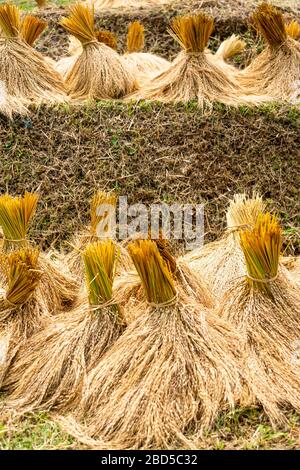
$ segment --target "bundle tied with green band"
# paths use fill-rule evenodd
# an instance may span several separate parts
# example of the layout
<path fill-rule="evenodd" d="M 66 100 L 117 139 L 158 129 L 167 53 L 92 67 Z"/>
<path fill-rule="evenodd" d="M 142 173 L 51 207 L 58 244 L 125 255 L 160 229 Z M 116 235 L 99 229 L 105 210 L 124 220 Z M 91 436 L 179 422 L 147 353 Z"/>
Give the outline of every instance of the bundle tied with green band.
<path fill-rule="evenodd" d="M 144 292 L 143 298 L 135 304 L 134 320 L 129 324 L 123 334 L 88 375 L 84 383 L 81 403 L 76 413 L 64 422 L 66 429 L 81 440 L 102 448 L 133 449 L 154 449 L 195 448 L 198 437 L 204 430 L 210 428 L 221 411 L 233 407 L 239 395 L 241 383 L 237 353 L 238 337 L 232 329 L 208 310 L 193 293 L 196 283 L 190 288 L 182 283 L 177 283 L 160 254 L 156 242 L 148 240 L 140 240 L 129 244 L 128 249 L 140 278 Z"/>
<path fill-rule="evenodd" d="M 249 92 L 266 94 L 275 99 L 298 101 L 300 97 L 298 81 L 300 74 L 300 43 L 293 38 L 293 31 L 291 35 L 286 27 L 282 13 L 270 4 L 266 3 L 262 3 L 253 14 L 252 19 L 253 24 L 266 42 L 266 47 L 246 68 L 237 75 L 238 80 L 241 85 L 248 88 Z"/>
<path fill-rule="evenodd" d="M 284 408 L 288 407 L 293 408 L 299 412 L 300 406 L 300 366 L 293 362 L 295 341 L 300 339 L 300 326 L 299 322 L 300 306 L 299 285 L 293 282 L 284 267 L 280 267 L 279 260 L 282 243 L 282 232 L 276 217 L 267 213 L 261 214 L 253 228 L 241 230 L 240 235 L 240 241 L 247 268 L 247 273 L 242 279 L 237 281 L 224 297 L 218 313 L 223 319 L 227 321 L 240 333 L 243 340 L 243 345 L 242 349 L 244 358 L 243 370 L 246 382 L 254 403 L 261 404 L 265 412 L 274 426 L 287 424 L 287 419 L 284 414 Z"/>
<path fill-rule="evenodd" d="M 214 102 L 221 102 L 228 105 L 236 106 L 240 104 L 258 104 L 266 99 L 261 96 L 246 96 L 247 91 L 239 85 L 232 73 L 228 74 L 211 53 L 206 51 L 209 39 L 214 28 L 214 22 L 213 18 L 203 13 L 195 15 L 177 17 L 172 20 L 169 32 L 174 39 L 182 46 L 182 51 L 172 63 L 169 68 L 156 76 L 144 85 L 140 90 L 133 94 L 130 98 L 157 100 L 164 102 L 187 102 L 191 100 L 198 100 L 199 106 L 210 105 Z"/>
<path fill-rule="evenodd" d="M 132 72 L 137 78 L 141 85 L 147 82 L 151 78 L 165 70 L 172 64 L 165 59 L 154 54 L 143 52 L 145 41 L 144 27 L 139 21 L 134 21 L 128 26 L 127 43 L 127 47 L 123 58 L 126 64 L 132 71 Z"/>
<path fill-rule="evenodd" d="M 5 252 L 14 251 L 22 247 L 29 247 L 31 243 L 28 236 L 28 230 L 33 217 L 36 211 L 39 194 L 33 193 L 25 192 L 24 196 L 13 197 L 7 194 L 0 196 L 0 223 L 3 233 L 2 247 L 0 248 Z M 41 253 L 38 260 L 38 268 L 42 271 L 43 275 L 37 289 L 38 292 L 43 298 L 48 310 L 54 314 L 66 307 L 69 307 L 77 301 L 78 291 L 79 287 L 77 282 L 70 273 L 65 263 L 50 253 Z"/>
<path fill-rule="evenodd" d="M 227 229 L 223 236 L 219 240 L 209 243 L 198 249 L 192 251 L 183 258 L 189 265 L 190 269 L 196 273 L 204 274 L 208 284 L 213 294 L 219 298 L 229 289 L 232 281 L 241 279 L 246 273 L 246 267 L 244 257 L 240 246 L 239 233 L 240 229 L 244 227 L 253 227 L 255 224 L 259 215 L 265 210 L 265 205 L 262 199 L 259 195 L 255 194 L 250 198 L 244 193 L 240 194 L 236 194 L 230 202 L 226 215 L 227 219 Z"/>
<path fill-rule="evenodd" d="M 1 388 L 8 370 L 18 351 L 30 336 L 36 331 L 40 329 L 49 321 L 50 315 L 46 305 L 43 299 L 37 292 L 38 287 L 43 273 L 38 269 L 38 261 L 39 253 L 38 249 L 22 248 L 14 252 L 8 253 L 1 253 L 0 258 L 1 279 L 0 300 L 0 388 Z"/>
<path fill-rule="evenodd" d="M 20 350 L 4 384 L 5 389 L 11 393 L 6 404 L 8 409 L 14 409 L 21 413 L 30 411 L 55 409 L 64 412 L 77 406 L 81 391 L 83 379 L 89 370 L 96 366 L 105 352 L 109 349 L 122 333 L 125 327 L 121 311 L 113 297 L 113 283 L 116 266 L 115 265 L 118 255 L 116 245 L 111 241 L 92 243 L 87 246 L 82 255 L 86 274 L 86 287 L 80 306 L 69 312 L 56 317 L 49 326 L 32 337 L 25 347 Z"/>
<path fill-rule="evenodd" d="M 68 18 L 64 18 L 60 23 L 69 34 L 73 35 L 82 43 L 83 51 L 77 58 L 74 64 L 65 77 L 65 81 L 69 94 L 71 98 L 80 100 L 85 99 L 103 99 L 120 98 L 132 92 L 138 87 L 134 77 L 124 63 L 118 53 L 108 46 L 103 43 L 98 42 L 94 24 L 94 7 L 81 3 L 77 3 L 69 7 L 70 14 Z"/>
<path fill-rule="evenodd" d="M 33 104 L 39 105 L 43 103 L 59 103 L 67 100 L 64 84 L 60 76 L 44 58 L 41 54 L 28 45 L 22 37 L 22 23 L 19 9 L 15 6 L 11 4 L 0 5 L 0 27 L 2 30 L 2 39 L 0 45 L 0 112 L 10 117 L 15 113 L 26 113 L 28 105 Z M 30 37 L 34 36 L 36 32 L 36 25 L 32 22 L 26 25 L 26 34 Z"/>

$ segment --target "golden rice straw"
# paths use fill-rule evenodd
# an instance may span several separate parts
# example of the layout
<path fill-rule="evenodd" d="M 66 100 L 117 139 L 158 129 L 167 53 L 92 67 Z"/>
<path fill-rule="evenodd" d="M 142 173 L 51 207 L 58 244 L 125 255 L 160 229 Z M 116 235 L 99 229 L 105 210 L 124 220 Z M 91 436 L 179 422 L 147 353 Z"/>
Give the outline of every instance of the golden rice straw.
<path fill-rule="evenodd" d="M 29 246 L 29 242 L 27 234 L 29 225 L 35 213 L 38 199 L 38 194 L 25 192 L 24 197 L 13 197 L 7 194 L 0 197 L 0 225 L 2 228 L 4 237 L 3 239 L 2 250 L 5 252 Z M 77 299 L 79 286 L 75 279 L 71 276 L 63 262 L 59 263 L 46 254 L 41 254 L 39 258 L 38 265 L 43 274 L 40 284 L 37 290 L 44 298 L 49 310 L 55 313 L 63 308 L 74 304 Z"/>
<path fill-rule="evenodd" d="M 288 24 L 287 23 L 285 27 L 287 33 L 292 39 L 297 40 L 300 38 L 300 25 L 298 21 L 294 20 Z"/>
<path fill-rule="evenodd" d="M 39 251 L 35 249 L 26 248 L 22 248 L 14 253 L 5 254 L 1 254 L 0 265 L 2 279 L 0 293 L 0 388 L 11 363 L 19 349 L 33 333 L 43 327 L 49 319 L 49 313 L 42 297 L 37 294 L 37 289 L 42 273 L 37 267 Z"/>
<path fill-rule="evenodd" d="M 5 93 L 20 102 L 20 106 L 25 106 L 33 103 L 38 105 L 42 103 L 54 103 L 66 101 L 65 89 L 60 76 L 43 57 L 41 54 L 33 49 L 21 39 L 20 33 L 21 27 L 21 20 L 18 8 L 10 4 L 0 6 L 0 26 L 3 30 L 4 38 L 0 43 L 0 83 L 3 82 L 5 87 Z M 0 111 L 7 115 L 12 114 L 4 101 L 0 107 Z"/>
<path fill-rule="evenodd" d="M 45 6 L 48 2 L 47 0 L 35 0 L 39 8 Z"/>
<path fill-rule="evenodd" d="M 246 275 L 246 268 L 242 251 L 240 247 L 239 238 L 239 230 L 243 227 L 247 226 L 251 227 L 255 224 L 260 213 L 264 211 L 265 205 L 261 197 L 254 194 L 252 198 L 248 198 L 246 194 L 236 194 L 230 202 L 227 214 L 227 230 L 221 239 L 206 245 L 187 254 L 183 259 L 188 263 L 191 270 L 197 273 L 204 274 L 207 282 L 213 294 L 219 299 L 229 288 L 232 282 Z"/>
<path fill-rule="evenodd" d="M 258 7 L 253 16 L 253 21 L 258 31 L 264 38 L 267 44 L 264 50 L 253 60 L 249 66 L 237 75 L 238 80 L 241 85 L 247 88 L 253 93 L 261 93 L 266 94 L 274 99 L 279 99 L 297 102 L 300 96 L 299 86 L 300 66 L 300 44 L 287 34 L 286 28 L 282 14 L 276 8 L 269 4 L 264 3 Z"/>
<path fill-rule="evenodd" d="M 210 428 L 221 411 L 233 407 L 240 390 L 239 366 L 236 357 L 238 338 L 230 327 L 209 312 L 193 294 L 191 288 L 188 295 L 175 281 L 159 253 L 156 243 L 148 240 L 131 242 L 128 247 L 144 288 L 144 300 L 136 305 L 136 320 L 132 322 L 110 350 L 88 375 L 84 385 L 81 407 L 77 412 L 77 418 L 85 420 L 81 430 L 81 438 L 85 435 L 85 440 L 94 439 L 95 445 L 121 449 L 154 449 L 195 448 L 198 435 L 205 429 Z M 78 436 L 78 423 L 72 428 L 71 424 L 69 430 Z"/>
<path fill-rule="evenodd" d="M 144 26 L 137 21 L 135 21 L 129 25 L 127 39 L 127 50 L 123 57 L 126 63 L 131 68 L 132 72 L 137 78 L 140 84 L 144 83 L 151 78 L 152 78 L 168 68 L 171 64 L 169 61 L 153 54 L 142 52 L 144 48 Z"/>
<path fill-rule="evenodd" d="M 237 72 L 237 68 L 233 65 L 229 64 L 227 60 L 243 52 L 247 44 L 237 36 L 234 34 L 222 42 L 215 54 L 211 54 L 210 57 L 218 62 L 219 66 L 223 68 L 224 71 L 228 74 L 232 74 L 235 76 Z M 208 49 L 206 53 L 211 53 Z"/>
<path fill-rule="evenodd" d="M 68 33 L 73 35 L 82 43 L 83 51 L 80 55 L 67 75 L 65 79 L 69 94 L 74 99 L 86 99 L 90 98 L 99 99 L 103 99 L 120 98 L 135 90 L 137 86 L 135 79 L 128 68 L 126 67 L 118 53 L 104 44 L 97 41 L 94 25 L 94 8 L 79 3 L 69 6 L 70 16 L 61 21 L 61 25 L 65 28 Z"/>
<path fill-rule="evenodd" d="M 61 58 L 55 65 L 56 70 L 65 78 L 68 73 L 71 69 L 75 63 L 78 57 L 83 51 L 82 45 L 80 41 L 73 36 L 69 36 L 69 48 L 68 50 L 69 56 Z M 95 35 L 98 42 L 102 43 L 116 51 L 117 51 L 117 40 L 116 36 L 112 32 L 104 30 L 96 31 Z"/>
<path fill-rule="evenodd" d="M 30 46 L 33 46 L 36 41 L 47 27 L 47 22 L 35 17 L 31 15 L 26 15 L 22 23 L 22 25 L 20 30 L 20 34 L 21 38 Z"/>
<path fill-rule="evenodd" d="M 82 270 L 81 253 L 87 245 L 100 239 L 100 238 L 105 239 L 110 238 L 112 235 L 111 231 L 113 227 L 110 225 L 115 223 L 111 216 L 115 212 L 117 203 L 117 196 L 113 193 L 106 192 L 99 190 L 93 196 L 90 203 L 90 225 L 77 234 L 71 244 L 74 249 L 64 257 L 72 274 L 79 280 L 82 278 Z M 118 269 L 127 269 L 128 264 L 131 264 L 127 252 L 120 246 L 120 259 L 118 265 Z"/>
<path fill-rule="evenodd" d="M 101 10 L 103 9 L 120 8 L 126 9 L 131 8 L 136 8 L 157 6 L 167 4 L 171 4 L 173 0 L 92 0 L 90 3 L 94 4 L 96 9 Z"/>
<path fill-rule="evenodd" d="M 205 104 L 210 105 L 215 101 L 235 106 L 242 104 L 256 104 L 266 99 L 264 97 L 252 96 L 244 96 L 248 92 L 242 88 L 231 74 L 227 74 L 214 58 L 213 60 L 210 54 L 206 53 L 207 44 L 214 27 L 214 22 L 213 18 L 203 13 L 195 15 L 176 17 L 172 22 L 169 31 L 171 35 L 182 47 L 182 51 L 167 70 L 162 72 L 142 87 L 142 89 L 130 97 L 135 99 L 158 100 L 164 102 L 187 102 L 194 99 L 198 101 L 200 107 L 204 107 Z"/>
<path fill-rule="evenodd" d="M 63 411 L 76 407 L 77 401 L 80 396 L 83 378 L 91 368 L 98 364 L 104 352 L 108 350 L 124 330 L 124 325 L 120 309 L 113 299 L 113 282 L 115 271 L 115 264 L 117 256 L 115 244 L 111 241 L 91 243 L 83 253 L 83 260 L 85 265 L 87 294 L 82 305 L 75 310 L 63 315 L 45 329 L 31 338 L 26 347 L 20 350 L 9 372 L 4 384 L 4 389 L 11 392 L 7 404 L 7 408 L 11 408 L 20 413 L 29 411 L 57 409 Z"/>
<path fill-rule="evenodd" d="M 271 422 L 274 426 L 287 424 L 287 420 L 284 415 L 282 408 L 288 406 L 300 411 L 300 368 L 295 359 L 295 342 L 299 341 L 300 335 L 299 315 L 300 311 L 300 302 L 299 287 L 287 277 L 284 270 L 280 268 L 279 261 L 282 242 L 282 234 L 276 218 L 267 213 L 258 218 L 257 222 L 253 229 L 246 229 L 241 231 L 241 246 L 244 254 L 247 267 L 247 275 L 236 283 L 224 298 L 218 314 L 225 320 L 231 323 L 242 336 L 244 345 L 242 350 L 245 354 L 244 367 L 244 373 L 247 384 L 252 394 L 263 407 Z"/>

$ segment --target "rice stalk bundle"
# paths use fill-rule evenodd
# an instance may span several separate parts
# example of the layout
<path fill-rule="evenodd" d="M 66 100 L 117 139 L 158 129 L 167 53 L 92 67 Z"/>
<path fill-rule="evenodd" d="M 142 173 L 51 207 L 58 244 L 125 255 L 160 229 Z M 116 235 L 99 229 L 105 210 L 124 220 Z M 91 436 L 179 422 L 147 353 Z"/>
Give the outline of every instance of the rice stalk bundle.
<path fill-rule="evenodd" d="M 82 45 L 80 41 L 73 36 L 69 36 L 69 48 L 68 50 L 69 56 L 61 58 L 62 59 L 58 60 L 55 66 L 56 70 L 65 78 L 70 70 L 74 65 L 78 57 L 83 51 Z M 95 33 L 97 41 L 104 44 L 109 47 L 116 51 L 117 51 L 117 41 L 116 37 L 112 32 L 104 30 L 100 30 Z"/>
<path fill-rule="evenodd" d="M 201 108 L 216 101 L 235 106 L 242 103 L 253 104 L 260 102 L 266 98 L 255 96 L 244 96 L 248 92 L 242 88 L 231 74 L 227 74 L 214 58 L 206 50 L 209 39 L 214 27 L 214 22 L 213 18 L 203 13 L 197 15 L 177 17 L 172 21 L 169 33 L 179 43 L 183 49 L 168 69 L 164 71 L 145 84 L 140 91 L 132 94 L 131 98 L 140 99 L 158 100 L 164 102 L 187 102 L 196 98 Z"/>
<path fill-rule="evenodd" d="M 208 244 L 187 254 L 184 259 L 189 265 L 190 269 L 196 273 L 205 274 L 205 278 L 214 296 L 220 298 L 230 286 L 233 281 L 241 278 L 246 275 L 246 267 L 239 240 L 239 230 L 243 227 L 247 226 L 252 227 L 256 222 L 258 217 L 265 209 L 265 205 L 261 197 L 254 194 L 252 198 L 248 198 L 246 194 L 236 194 L 230 202 L 227 214 L 227 230 L 220 240 Z"/>
<path fill-rule="evenodd" d="M 286 27 L 286 31 L 287 33 L 292 39 L 297 40 L 300 38 L 300 24 L 298 21 L 294 20 L 287 24 Z"/>
<path fill-rule="evenodd" d="M 20 350 L 10 370 L 4 383 L 4 387 L 10 394 L 7 404 L 8 409 L 12 408 L 19 413 L 37 410 L 45 410 L 56 409 L 64 412 L 75 407 L 80 396 L 83 379 L 89 370 L 99 362 L 104 352 L 108 350 L 124 330 L 124 325 L 120 309 L 114 300 L 112 292 L 117 254 L 115 244 L 111 241 L 91 243 L 82 254 L 85 267 L 87 292 L 81 305 L 76 309 L 58 317 L 43 330 L 32 337 L 25 347 Z"/>
<path fill-rule="evenodd" d="M 38 249 L 22 248 L 18 251 L 6 254 L 1 254 L 0 265 L 2 281 L 0 291 L 0 387 L 11 364 L 17 352 L 32 334 L 43 327 L 49 319 L 49 313 L 42 297 L 36 293 L 42 274 L 38 267 L 38 261 L 39 253 Z"/>
<path fill-rule="evenodd" d="M 141 85 L 151 78 L 157 75 L 168 68 L 171 64 L 170 62 L 154 54 L 142 52 L 144 48 L 144 26 L 136 20 L 128 26 L 127 45 L 127 50 L 123 57 L 126 63 L 131 68 L 132 72 L 137 78 Z"/>
<path fill-rule="evenodd" d="M 23 107 L 32 103 L 39 105 L 42 103 L 54 103 L 66 101 L 65 87 L 60 76 L 43 57 L 40 53 L 36 51 L 22 40 L 20 32 L 22 25 L 20 16 L 20 12 L 17 7 L 11 4 L 7 4 L 0 6 L 0 23 L 4 36 L 0 43 L 0 83 L 3 83 L 5 92 L 8 97 L 7 101 L 2 99 L 1 112 L 7 115 L 12 115 L 13 110 L 11 110 L 9 103 L 13 100 L 19 101 L 19 106 Z M 31 30 L 26 32 L 31 35 Z M 31 24 L 32 29 L 36 28 Z"/>
<path fill-rule="evenodd" d="M 235 76 L 237 70 L 235 66 L 228 63 L 229 59 L 243 52 L 247 44 L 237 36 L 234 34 L 222 42 L 215 54 L 211 54 L 210 57 L 215 60 L 216 60 L 219 65 L 227 74 L 231 74 Z M 206 51 L 209 53 L 209 50 Z"/>
<path fill-rule="evenodd" d="M 239 73 L 237 77 L 239 82 L 242 86 L 246 87 L 253 93 L 262 93 L 267 95 L 274 99 L 288 100 L 296 103 L 300 96 L 299 86 L 300 68 L 300 44 L 288 35 L 282 14 L 276 8 L 269 4 L 264 3 L 259 6 L 253 16 L 253 21 L 256 28 L 263 37 L 267 44 L 264 50 L 253 60 L 249 66 Z"/>
<path fill-rule="evenodd" d="M 144 288 L 144 299 L 136 305 L 136 320 L 132 322 L 110 350 L 88 375 L 84 384 L 82 401 L 72 428 L 72 419 L 68 429 L 82 439 L 106 448 L 129 449 L 155 449 L 194 448 L 201 432 L 211 426 L 220 412 L 229 407 L 233 407 L 240 388 L 239 366 L 236 357 L 238 338 L 231 328 L 210 312 L 190 291 L 188 295 L 176 282 L 159 253 L 158 247 L 154 241 L 142 240 L 130 243 L 128 248 Z M 84 420 L 84 424 L 79 426 L 80 418 Z"/>
<path fill-rule="evenodd" d="M 111 237 L 114 221 L 112 217 L 115 212 L 117 203 L 117 196 L 113 193 L 106 192 L 99 190 L 93 196 L 90 203 L 90 225 L 77 234 L 71 244 L 73 248 L 71 252 L 64 257 L 71 272 L 75 276 L 80 280 L 82 276 L 82 272 L 81 253 L 87 245 L 100 239 L 106 239 Z M 130 264 L 130 260 L 126 250 L 122 247 L 120 247 L 120 257 L 118 265 L 118 270 L 128 270 Z"/>
<path fill-rule="evenodd" d="M 0 197 L 0 223 L 3 233 L 2 249 L 4 252 L 13 251 L 22 247 L 28 247 L 30 243 L 28 239 L 28 231 L 29 225 L 36 211 L 38 199 L 38 194 L 25 192 L 24 197 L 13 197 L 7 194 Z M 64 262 L 53 261 L 49 255 L 41 253 L 39 257 L 38 267 L 44 273 L 37 289 L 43 297 L 48 309 L 54 313 L 66 306 L 72 305 L 77 300 L 79 287 L 77 282 L 68 271 Z"/>
<path fill-rule="evenodd" d="M 128 68 L 126 67 L 118 53 L 104 44 L 97 41 L 94 23 L 94 8 L 79 3 L 70 6 L 70 17 L 62 19 L 61 24 L 69 34 L 73 35 L 82 43 L 83 51 L 77 59 L 65 78 L 66 85 L 70 96 L 74 99 L 86 99 L 90 98 L 99 99 L 103 99 L 120 98 L 134 91 L 137 87 L 136 81 Z"/>
<path fill-rule="evenodd" d="M 33 46 L 36 41 L 47 27 L 47 22 L 35 17 L 31 15 L 26 15 L 22 22 L 20 33 L 21 38 L 30 46 Z"/>
<path fill-rule="evenodd" d="M 247 268 L 247 275 L 241 280 L 236 282 L 230 291 L 225 295 L 219 311 L 220 317 L 231 323 L 241 335 L 243 339 L 244 365 L 244 371 L 245 379 L 252 395 L 263 407 L 273 426 L 284 425 L 288 422 L 283 411 L 283 407 L 292 407 L 299 412 L 300 406 L 300 371 L 299 364 L 293 360 L 295 356 L 295 343 L 300 337 L 300 327 L 299 322 L 300 304 L 299 287 L 287 277 L 285 271 L 280 268 L 279 261 L 282 242 L 282 233 L 276 218 L 268 213 L 259 217 L 254 228 L 242 230 L 240 236 L 241 247 L 243 251 Z"/>

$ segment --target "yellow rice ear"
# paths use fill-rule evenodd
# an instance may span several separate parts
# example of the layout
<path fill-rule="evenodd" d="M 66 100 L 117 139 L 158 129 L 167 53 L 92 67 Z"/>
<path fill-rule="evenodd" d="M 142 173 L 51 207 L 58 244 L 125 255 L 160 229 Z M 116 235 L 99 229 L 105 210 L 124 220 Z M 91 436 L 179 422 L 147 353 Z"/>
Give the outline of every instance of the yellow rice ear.
<path fill-rule="evenodd" d="M 47 22 L 35 17 L 31 15 L 26 15 L 22 23 L 20 34 L 22 38 L 28 45 L 32 46 L 46 28 L 47 26 Z"/>
<path fill-rule="evenodd" d="M 186 52 L 195 53 L 203 52 L 207 46 L 210 37 L 214 28 L 214 19 L 203 13 L 197 15 L 181 16 L 174 18 L 168 30 L 170 34 L 181 46 Z"/>
<path fill-rule="evenodd" d="M 68 18 L 63 18 L 60 23 L 68 33 L 76 37 L 83 45 L 92 41 L 96 40 L 94 22 L 94 6 L 85 5 L 84 3 L 77 3 L 69 7 L 70 14 Z"/>
<path fill-rule="evenodd" d="M 106 45 L 112 49 L 116 51 L 117 49 L 117 39 L 114 33 L 104 30 L 100 30 L 95 32 L 95 34 L 98 41 Z"/>
<path fill-rule="evenodd" d="M 300 24 L 295 19 L 288 24 L 286 26 L 286 31 L 287 33 L 292 39 L 297 40 L 300 38 Z"/>
<path fill-rule="evenodd" d="M 272 47 L 280 46 L 287 38 L 287 34 L 285 25 L 282 13 L 273 6 L 267 3 L 263 3 L 255 11 L 252 16 L 252 21 L 254 25 L 259 32 L 264 38 L 268 44 Z"/>
<path fill-rule="evenodd" d="M 144 27 L 140 22 L 136 21 L 130 24 L 128 28 L 127 41 L 127 48 L 126 52 L 128 53 L 132 53 L 141 52 L 144 48 Z"/>
<path fill-rule="evenodd" d="M 18 37 L 21 27 L 21 18 L 20 11 L 15 5 L 11 4 L 7 4 L 0 7 L 0 27 L 2 30 L 2 35 L 7 38 Z"/>

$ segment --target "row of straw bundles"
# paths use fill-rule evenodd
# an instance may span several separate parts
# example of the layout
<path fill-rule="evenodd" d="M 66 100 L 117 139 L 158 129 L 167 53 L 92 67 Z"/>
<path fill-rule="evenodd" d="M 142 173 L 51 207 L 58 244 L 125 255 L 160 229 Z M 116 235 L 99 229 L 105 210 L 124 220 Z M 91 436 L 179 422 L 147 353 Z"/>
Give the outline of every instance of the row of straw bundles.
<path fill-rule="evenodd" d="M 116 288 L 117 295 L 113 295 L 113 279 L 115 274 L 116 248 L 111 241 L 91 243 L 82 253 L 86 275 L 86 288 L 79 306 L 52 319 L 19 348 L 4 376 L 4 388 L 10 392 L 6 406 L 18 412 L 55 409 L 62 413 L 76 409 L 75 416 L 60 420 L 76 436 L 94 446 L 125 448 L 154 448 L 195 447 L 203 431 L 211 427 L 219 413 L 236 405 L 262 404 L 273 424 L 285 424 L 285 417 L 280 406 L 290 405 L 299 411 L 299 369 L 291 363 L 293 351 L 292 344 L 299 335 L 299 288 L 279 265 L 279 257 L 281 246 L 281 231 L 275 218 L 259 213 L 253 227 L 240 225 L 240 241 L 247 272 L 241 278 L 235 279 L 219 304 L 214 300 L 200 275 L 192 272 L 183 260 L 176 262 L 163 242 L 137 241 L 129 244 L 128 249 L 136 269 L 136 274 L 126 273 Z M 247 213 L 253 216 L 236 198 L 243 222 Z M 128 303 L 128 296 L 136 298 Z"/>
<path fill-rule="evenodd" d="M 181 46 L 183 50 L 172 63 L 151 54 L 140 52 L 144 42 L 143 26 L 136 22 L 129 27 L 127 51 L 122 57 L 115 51 L 116 41 L 111 32 L 95 30 L 93 8 L 82 4 L 75 4 L 69 8 L 70 16 L 61 21 L 61 25 L 79 42 L 73 55 L 58 62 L 57 71 L 53 71 L 53 63 L 29 47 L 44 28 L 43 21 L 26 18 L 22 23 L 18 9 L 12 5 L 0 6 L 0 24 L 4 33 L 0 49 L 0 58 L 5 64 L 0 70 L 1 89 L 0 110 L 11 116 L 14 111 L 23 112 L 29 103 L 60 102 L 68 99 L 83 100 L 88 98 L 101 99 L 113 98 L 152 99 L 169 102 L 185 102 L 195 98 L 201 106 L 217 101 L 230 105 L 256 104 L 276 98 L 297 101 L 300 63 L 300 46 L 293 37 L 299 35 L 299 25 L 295 22 L 285 26 L 281 13 L 269 5 L 262 4 L 253 15 L 253 22 L 266 39 L 268 46 L 245 70 L 239 71 L 226 62 L 226 58 L 243 49 L 244 45 L 235 35 L 223 43 L 215 55 L 206 48 L 214 26 L 214 20 L 204 13 L 176 18 L 172 21 L 169 32 Z M 30 56 L 34 57 L 34 68 Z M 14 61 L 8 60 L 11 55 Z"/>

